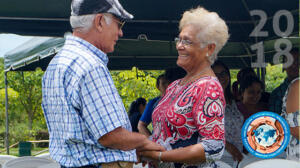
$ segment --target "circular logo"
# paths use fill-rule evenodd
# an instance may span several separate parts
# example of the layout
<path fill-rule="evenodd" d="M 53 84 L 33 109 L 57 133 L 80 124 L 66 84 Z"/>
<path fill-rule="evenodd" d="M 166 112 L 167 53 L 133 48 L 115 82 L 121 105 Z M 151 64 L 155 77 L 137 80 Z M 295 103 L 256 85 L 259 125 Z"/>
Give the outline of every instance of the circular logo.
<path fill-rule="evenodd" d="M 264 111 L 265 112 L 260 112 L 253 115 L 247 119 L 243 126 L 242 131 L 242 140 L 245 147 L 251 154 L 260 158 L 266 159 L 275 157 L 283 152 L 289 143 L 290 135 L 289 125 L 287 123 L 281 116 L 275 113 Z"/>

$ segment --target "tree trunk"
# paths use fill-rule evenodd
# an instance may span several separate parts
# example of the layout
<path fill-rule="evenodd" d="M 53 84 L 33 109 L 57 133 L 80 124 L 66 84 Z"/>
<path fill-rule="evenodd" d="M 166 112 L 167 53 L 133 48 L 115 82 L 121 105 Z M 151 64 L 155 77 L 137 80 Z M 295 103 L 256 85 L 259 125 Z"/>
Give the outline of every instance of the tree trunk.
<path fill-rule="evenodd" d="M 29 121 L 28 125 L 28 129 L 31 130 L 32 130 L 33 118 L 33 113 L 31 112 L 29 112 L 28 117 L 28 121 Z"/>

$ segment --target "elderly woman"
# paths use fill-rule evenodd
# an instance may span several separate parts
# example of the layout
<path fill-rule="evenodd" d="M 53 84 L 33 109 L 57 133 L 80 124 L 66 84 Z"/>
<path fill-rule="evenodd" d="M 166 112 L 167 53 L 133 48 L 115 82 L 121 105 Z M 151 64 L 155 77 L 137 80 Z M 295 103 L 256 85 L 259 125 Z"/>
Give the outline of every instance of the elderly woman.
<path fill-rule="evenodd" d="M 188 11 L 184 13 L 179 25 L 180 33 L 178 38 L 176 38 L 176 46 L 179 55 L 177 61 L 177 65 L 181 67 L 187 72 L 186 76 L 181 79 L 175 81 L 169 85 L 164 96 L 159 103 L 152 114 L 153 124 L 153 141 L 164 146 L 168 151 L 162 152 L 151 151 L 141 153 L 142 156 L 147 157 L 153 160 L 162 161 L 164 162 L 159 164 L 168 167 L 216 167 L 214 160 L 220 159 L 225 147 L 224 140 L 224 110 L 226 104 L 222 87 L 211 68 L 211 64 L 215 61 L 217 54 L 228 40 L 228 28 L 224 21 L 214 12 L 210 12 L 203 8 L 199 7 Z"/>

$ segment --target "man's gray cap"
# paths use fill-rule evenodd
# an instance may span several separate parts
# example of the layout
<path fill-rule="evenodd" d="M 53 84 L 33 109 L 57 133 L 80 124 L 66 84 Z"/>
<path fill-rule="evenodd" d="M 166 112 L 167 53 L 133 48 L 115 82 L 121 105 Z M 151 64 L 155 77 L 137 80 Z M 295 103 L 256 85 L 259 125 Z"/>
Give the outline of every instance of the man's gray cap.
<path fill-rule="evenodd" d="M 118 0 L 72 0 L 71 7 L 71 15 L 74 16 L 78 16 L 91 14 L 104 13 L 110 13 L 117 17 L 121 20 L 128 20 L 133 18 L 133 15 L 132 15 L 125 10 L 119 2 Z"/>

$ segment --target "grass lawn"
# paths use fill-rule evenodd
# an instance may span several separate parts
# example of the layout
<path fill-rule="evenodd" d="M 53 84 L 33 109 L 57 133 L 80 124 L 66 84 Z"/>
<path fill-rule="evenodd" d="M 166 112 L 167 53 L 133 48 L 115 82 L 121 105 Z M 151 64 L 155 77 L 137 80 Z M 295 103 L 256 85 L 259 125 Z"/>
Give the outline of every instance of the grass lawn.
<path fill-rule="evenodd" d="M 47 148 L 43 148 L 35 147 L 31 149 L 31 155 L 34 156 L 41 151 L 46 150 L 44 149 L 49 149 Z M 10 155 L 19 156 L 19 148 L 10 148 L 9 153 Z M 5 150 L 4 152 L 2 152 L 0 153 L 1 155 L 5 155 L 7 154 Z M 46 153 L 49 151 L 46 151 L 42 153 Z M 1 151 L 3 150 L 2 148 Z M 42 154 L 41 152 L 40 154 Z"/>

